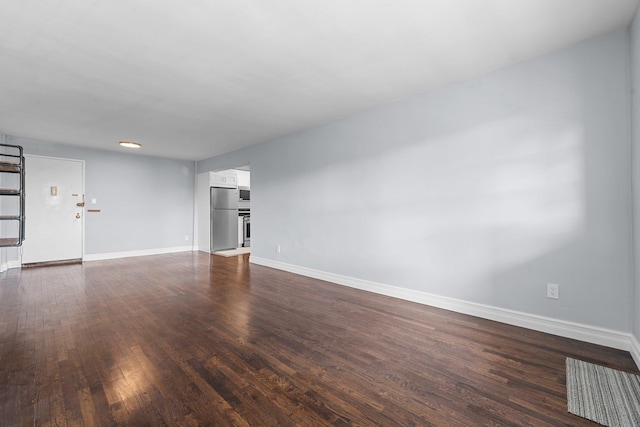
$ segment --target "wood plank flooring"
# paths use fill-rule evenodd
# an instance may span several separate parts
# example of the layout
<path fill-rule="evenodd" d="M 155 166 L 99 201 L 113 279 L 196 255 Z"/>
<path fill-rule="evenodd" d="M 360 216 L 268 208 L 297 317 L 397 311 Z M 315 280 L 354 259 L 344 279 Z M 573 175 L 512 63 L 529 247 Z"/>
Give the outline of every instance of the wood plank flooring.
<path fill-rule="evenodd" d="M 194 252 L 165 255 L 90 262 L 85 264 L 13 270 L 0 274 L 0 426 L 50 425 L 61 426 L 312 426 L 378 425 L 383 426 L 596 425 L 566 412 L 565 360 L 567 356 L 637 373 L 628 353 L 377 295 L 250 264 L 247 256 L 224 258 Z"/>

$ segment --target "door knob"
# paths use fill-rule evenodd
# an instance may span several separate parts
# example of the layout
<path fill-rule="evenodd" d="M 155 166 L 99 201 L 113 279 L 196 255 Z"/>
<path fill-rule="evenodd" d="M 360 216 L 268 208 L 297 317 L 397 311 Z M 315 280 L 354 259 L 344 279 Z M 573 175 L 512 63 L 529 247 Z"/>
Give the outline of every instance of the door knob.
<path fill-rule="evenodd" d="M 80 219 L 81 217 L 80 213 L 76 213 L 76 219 Z"/>

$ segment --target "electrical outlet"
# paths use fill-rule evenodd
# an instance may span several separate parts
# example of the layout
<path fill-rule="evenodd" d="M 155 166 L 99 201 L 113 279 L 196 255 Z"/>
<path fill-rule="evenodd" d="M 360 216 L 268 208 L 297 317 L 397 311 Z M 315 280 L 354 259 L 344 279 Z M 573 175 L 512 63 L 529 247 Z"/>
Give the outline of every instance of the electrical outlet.
<path fill-rule="evenodd" d="M 277 253 L 281 253 L 281 247 L 280 245 L 276 245 L 276 251 Z"/>
<path fill-rule="evenodd" d="M 185 235 L 185 241 L 188 241 L 189 239 L 189 235 Z"/>
<path fill-rule="evenodd" d="M 547 297 L 553 299 L 559 299 L 559 285 L 557 284 L 551 283 L 547 283 Z"/>

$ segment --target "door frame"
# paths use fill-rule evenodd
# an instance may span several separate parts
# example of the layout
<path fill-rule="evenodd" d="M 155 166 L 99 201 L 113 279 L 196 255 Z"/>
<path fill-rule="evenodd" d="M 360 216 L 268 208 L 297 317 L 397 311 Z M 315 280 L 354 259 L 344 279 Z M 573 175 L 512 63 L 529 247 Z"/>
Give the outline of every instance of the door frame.
<path fill-rule="evenodd" d="M 82 180 L 81 184 L 82 192 L 85 202 L 85 206 L 82 207 L 81 226 L 81 260 L 84 261 L 85 251 L 85 227 L 86 205 L 85 171 L 85 160 L 79 159 L 60 157 L 25 154 L 24 153 L 25 161 L 25 177 L 29 172 L 29 158 L 36 158 L 54 160 L 70 161 L 75 162 L 80 162 L 82 169 Z M 25 236 L 27 236 L 29 232 L 28 227 L 28 209 L 25 213 Z M 23 252 L 23 248 L 21 245 L 19 256 L 20 265 L 23 265 L 22 258 Z M 28 197 L 29 188 L 25 188 L 25 197 Z"/>

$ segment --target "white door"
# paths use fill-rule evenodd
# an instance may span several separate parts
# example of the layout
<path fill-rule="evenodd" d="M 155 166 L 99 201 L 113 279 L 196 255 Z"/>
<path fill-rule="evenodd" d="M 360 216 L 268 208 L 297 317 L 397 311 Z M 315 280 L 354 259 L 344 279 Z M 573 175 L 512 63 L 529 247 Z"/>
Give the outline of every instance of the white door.
<path fill-rule="evenodd" d="M 82 259 L 83 255 L 84 177 L 84 161 L 77 160 L 31 156 L 25 156 L 25 239 L 23 243 L 22 258 L 23 264 Z"/>

